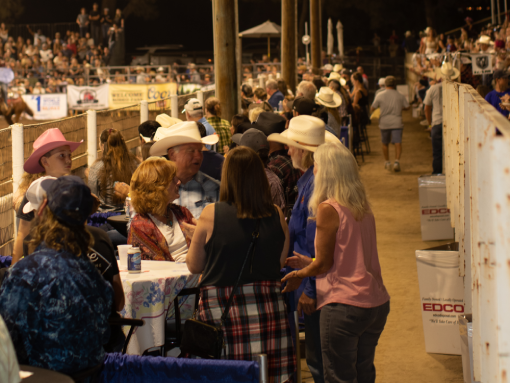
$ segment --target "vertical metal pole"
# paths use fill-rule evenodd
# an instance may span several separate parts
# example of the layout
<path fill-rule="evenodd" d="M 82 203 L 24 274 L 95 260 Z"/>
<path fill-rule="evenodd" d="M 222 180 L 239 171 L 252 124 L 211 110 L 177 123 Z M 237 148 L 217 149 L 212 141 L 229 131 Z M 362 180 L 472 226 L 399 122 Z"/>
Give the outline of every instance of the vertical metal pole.
<path fill-rule="evenodd" d="M 97 158 L 97 115 L 95 110 L 88 110 L 87 113 L 87 164 L 89 168 L 90 168 Z"/>
<path fill-rule="evenodd" d="M 281 45 L 282 49 L 281 66 L 281 76 L 291 90 L 295 89 L 297 85 L 297 14 L 297 0 L 282 0 L 282 22 Z"/>
<path fill-rule="evenodd" d="M 298 312 L 294 311 L 295 330 L 296 345 L 295 349 L 296 351 L 296 381 L 297 383 L 301 383 L 302 382 L 301 369 L 301 356 L 300 345 L 299 324 L 299 319 Z"/>
<path fill-rule="evenodd" d="M 140 124 L 144 123 L 144 122 L 148 121 L 149 117 L 148 102 L 147 100 L 142 100 L 140 103 Z"/>
<path fill-rule="evenodd" d="M 214 54 L 216 86 L 216 97 L 220 100 L 222 107 L 222 118 L 229 120 L 237 113 L 238 107 L 238 96 L 239 92 L 236 53 L 236 42 L 238 37 L 237 18 L 237 0 L 212 0 L 213 9 L 214 43 Z"/>
<path fill-rule="evenodd" d="M 23 124 L 18 123 L 11 126 L 12 146 L 12 166 L 13 188 L 13 194 L 16 192 L 21 182 L 24 171 L 23 167 L 24 163 L 24 143 L 23 128 Z M 18 225 L 14 224 L 14 239 L 17 235 L 17 226 Z M 14 220 L 13 222 L 16 222 L 16 216 L 13 208 Z"/>
<path fill-rule="evenodd" d="M 319 74 L 321 66 L 321 47 L 320 14 L 320 0 L 310 0 L 311 29 L 311 57 L 312 69 L 314 74 Z"/>
<path fill-rule="evenodd" d="M 309 44 L 307 44 L 305 45 L 306 49 L 306 64 L 307 66 L 310 65 L 310 57 L 309 48 Z M 305 22 L 305 35 L 308 35 L 308 22 Z"/>
<path fill-rule="evenodd" d="M 172 95 L 170 96 L 171 102 L 171 116 L 175 118 L 179 118 L 178 101 L 178 96 L 176 95 Z M 219 84 L 215 85 L 218 86 L 218 85 Z"/>
<path fill-rule="evenodd" d="M 197 98 L 200 102 L 203 108 L 204 108 L 204 98 L 203 93 L 204 92 L 200 91 L 195 92 L 197 93 Z"/>
<path fill-rule="evenodd" d="M 492 24 L 496 24 L 495 9 L 495 0 L 491 0 L 491 12 Z"/>

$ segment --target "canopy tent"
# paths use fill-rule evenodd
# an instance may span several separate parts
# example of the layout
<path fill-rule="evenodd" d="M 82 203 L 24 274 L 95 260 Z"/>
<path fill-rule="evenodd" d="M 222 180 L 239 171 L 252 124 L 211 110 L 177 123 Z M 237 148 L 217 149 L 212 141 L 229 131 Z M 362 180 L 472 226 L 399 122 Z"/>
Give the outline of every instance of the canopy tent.
<path fill-rule="evenodd" d="M 266 38 L 267 36 L 268 42 L 268 57 L 270 57 L 270 38 L 273 37 L 277 38 L 281 37 L 281 26 L 278 25 L 268 20 L 262 24 L 259 25 L 239 33 L 239 38 Z"/>

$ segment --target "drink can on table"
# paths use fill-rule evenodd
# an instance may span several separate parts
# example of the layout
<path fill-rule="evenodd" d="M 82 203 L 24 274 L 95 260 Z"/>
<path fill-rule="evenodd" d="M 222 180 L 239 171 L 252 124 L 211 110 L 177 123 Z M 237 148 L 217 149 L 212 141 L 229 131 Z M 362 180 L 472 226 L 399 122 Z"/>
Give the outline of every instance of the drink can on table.
<path fill-rule="evenodd" d="M 141 271 L 141 253 L 140 248 L 136 247 L 133 247 L 128 250 L 128 272 L 131 273 L 140 273 Z"/>
<path fill-rule="evenodd" d="M 128 220 L 131 216 L 132 207 L 131 202 L 131 198 L 129 195 L 125 200 L 125 211 L 126 217 Z"/>

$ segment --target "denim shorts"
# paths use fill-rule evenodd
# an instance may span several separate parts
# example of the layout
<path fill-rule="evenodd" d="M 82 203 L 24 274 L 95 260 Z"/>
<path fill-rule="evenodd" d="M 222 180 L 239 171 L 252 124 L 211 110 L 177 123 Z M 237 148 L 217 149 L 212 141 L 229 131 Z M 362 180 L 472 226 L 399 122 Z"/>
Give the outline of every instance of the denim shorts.
<path fill-rule="evenodd" d="M 382 143 L 387 146 L 390 142 L 394 144 L 401 143 L 402 139 L 403 129 L 381 129 L 381 135 Z"/>

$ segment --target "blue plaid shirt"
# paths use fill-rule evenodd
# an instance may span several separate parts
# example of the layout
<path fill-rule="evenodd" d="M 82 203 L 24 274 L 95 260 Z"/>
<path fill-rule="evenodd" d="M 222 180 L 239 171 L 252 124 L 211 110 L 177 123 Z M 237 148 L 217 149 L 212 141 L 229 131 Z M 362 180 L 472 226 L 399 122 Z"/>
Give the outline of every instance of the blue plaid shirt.
<path fill-rule="evenodd" d="M 201 117 L 203 118 L 197 121 L 201 123 L 204 125 L 204 126 L 206 130 L 206 136 L 212 135 L 216 133 L 215 129 L 211 126 L 205 117 Z M 207 149 L 211 150 L 213 146 L 214 145 L 205 145 Z"/>
<path fill-rule="evenodd" d="M 200 216 L 203 209 L 209 204 L 217 202 L 219 199 L 220 182 L 199 171 L 192 179 L 184 185 L 181 184 L 179 191 L 180 197 L 174 201 L 174 204 L 186 207 L 192 214 L 194 218 L 198 219 Z"/>

